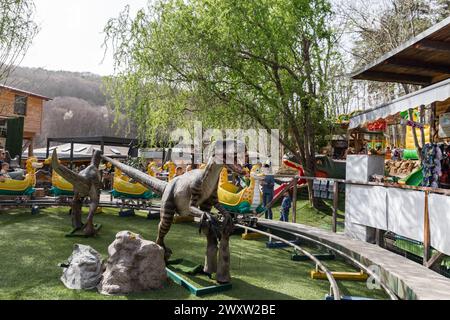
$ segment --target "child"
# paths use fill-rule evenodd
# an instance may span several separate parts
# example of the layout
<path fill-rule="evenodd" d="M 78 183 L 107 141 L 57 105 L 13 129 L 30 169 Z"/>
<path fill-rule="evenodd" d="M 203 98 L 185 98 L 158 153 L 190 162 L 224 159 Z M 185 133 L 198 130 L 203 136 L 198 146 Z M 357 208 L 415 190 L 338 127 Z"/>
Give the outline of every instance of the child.
<path fill-rule="evenodd" d="M 0 181 L 3 182 L 7 179 L 9 179 L 11 178 L 9 174 L 9 164 L 7 162 L 3 162 L 1 165 L 0 176 Z"/>
<path fill-rule="evenodd" d="M 180 176 L 184 174 L 183 169 L 182 167 L 177 167 L 176 170 L 175 177 L 176 177 Z"/>
<path fill-rule="evenodd" d="M 289 220 L 289 211 L 291 207 L 292 201 L 289 192 L 285 191 L 281 206 L 281 212 L 280 221 L 288 222 Z"/>

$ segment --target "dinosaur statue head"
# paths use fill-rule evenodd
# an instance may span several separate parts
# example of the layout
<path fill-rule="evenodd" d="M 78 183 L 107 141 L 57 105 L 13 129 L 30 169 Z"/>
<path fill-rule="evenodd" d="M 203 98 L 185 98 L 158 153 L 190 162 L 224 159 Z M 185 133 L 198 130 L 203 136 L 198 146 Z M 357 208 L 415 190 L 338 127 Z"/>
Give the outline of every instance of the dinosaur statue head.
<path fill-rule="evenodd" d="M 101 161 L 102 150 L 94 149 L 93 154 L 91 160 L 91 165 L 93 165 L 97 168 L 99 168 Z"/>
<path fill-rule="evenodd" d="M 231 171 L 242 175 L 245 174 L 242 167 L 245 161 L 247 153 L 247 149 L 244 143 L 240 141 L 236 140 L 219 140 L 213 142 L 209 147 L 207 156 L 213 163 L 221 165 L 225 165 L 227 169 Z"/>

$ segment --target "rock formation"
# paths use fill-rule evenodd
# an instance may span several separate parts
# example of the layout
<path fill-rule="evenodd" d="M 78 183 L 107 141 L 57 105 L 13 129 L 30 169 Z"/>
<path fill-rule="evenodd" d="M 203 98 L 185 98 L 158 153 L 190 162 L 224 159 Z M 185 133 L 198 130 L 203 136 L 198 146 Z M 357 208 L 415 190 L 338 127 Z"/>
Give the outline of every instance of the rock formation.
<path fill-rule="evenodd" d="M 61 280 L 68 289 L 93 289 L 99 284 L 102 274 L 102 262 L 101 255 L 95 250 L 89 246 L 79 244 L 75 244 L 73 252 L 69 258 L 67 263 L 60 266 L 64 268 Z"/>
<path fill-rule="evenodd" d="M 103 277 L 98 287 L 99 292 L 103 294 L 124 294 L 162 288 L 165 283 L 167 278 L 166 274 L 164 256 L 164 248 L 153 242 L 142 239 L 140 235 L 127 231 L 121 231 L 116 235 L 116 239 L 108 248 L 109 257 L 106 263 L 106 269 L 103 274 Z"/>

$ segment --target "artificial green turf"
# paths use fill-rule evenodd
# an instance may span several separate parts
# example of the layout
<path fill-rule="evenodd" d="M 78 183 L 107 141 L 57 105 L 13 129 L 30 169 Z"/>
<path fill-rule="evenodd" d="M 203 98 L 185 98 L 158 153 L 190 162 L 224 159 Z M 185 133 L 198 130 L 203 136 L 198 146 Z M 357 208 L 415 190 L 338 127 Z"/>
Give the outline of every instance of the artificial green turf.
<path fill-rule="evenodd" d="M 138 213 L 136 217 L 119 218 L 117 210 L 107 209 L 102 214 L 96 215 L 95 222 L 103 225 L 97 238 L 67 238 L 63 236 L 71 229 L 70 218 L 67 214 L 68 208 L 43 209 L 39 215 L 32 216 L 29 210 L 8 210 L 0 213 L 0 299 L 271 299 L 322 299 L 329 291 L 329 281 L 311 280 L 308 273 L 315 267 L 311 262 L 294 262 L 289 259 L 292 250 L 280 249 L 265 249 L 265 240 L 255 241 L 243 241 L 238 234 L 231 239 L 231 254 L 232 290 L 199 298 L 192 295 L 182 287 L 169 282 L 164 289 L 124 296 L 103 296 L 94 291 L 79 291 L 66 289 L 59 279 L 63 271 L 58 265 L 70 256 L 74 243 L 88 244 L 101 253 L 103 258 L 107 258 L 107 247 L 114 239 L 117 231 L 128 230 L 141 234 L 145 239 L 155 240 L 158 222 L 145 219 L 145 213 Z M 206 239 L 198 234 L 198 227 L 193 224 L 175 224 L 166 238 L 166 243 L 174 252 L 172 259 L 184 258 L 197 263 L 202 263 Z M 349 295 L 371 297 L 381 299 L 387 297 L 381 290 L 368 290 L 365 283 L 347 282 L 338 282 L 343 295 Z M 339 261 L 325 262 L 333 271 L 350 271 L 355 269 Z M 196 278 L 197 283 L 209 283 L 206 279 Z"/>

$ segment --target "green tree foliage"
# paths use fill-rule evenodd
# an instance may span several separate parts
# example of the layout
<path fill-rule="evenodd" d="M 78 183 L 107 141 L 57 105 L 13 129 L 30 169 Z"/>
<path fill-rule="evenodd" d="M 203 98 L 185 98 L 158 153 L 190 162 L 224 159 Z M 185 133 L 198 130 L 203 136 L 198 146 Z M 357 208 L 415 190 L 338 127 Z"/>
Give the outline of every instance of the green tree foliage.
<path fill-rule="evenodd" d="M 38 31 L 38 27 L 33 20 L 34 12 L 35 8 L 32 0 L 0 0 L 0 80 L 5 80 L 12 69 L 22 58 L 31 44 L 31 42 Z"/>
<path fill-rule="evenodd" d="M 306 169 L 306 174 L 312 176 L 315 171 L 315 154 L 320 138 L 329 126 L 324 110 L 331 109 L 329 93 L 332 88 L 338 57 L 335 47 L 336 40 L 329 22 L 333 17 L 329 2 L 325 0 L 269 0 L 251 1 L 229 0 L 168 0 L 158 2 L 146 10 L 142 10 L 132 19 L 127 9 L 116 19 L 111 19 L 106 27 L 106 42 L 112 47 L 116 65 L 116 74 L 108 80 L 107 85 L 117 110 L 127 112 L 138 124 L 142 137 L 153 138 L 164 128 L 170 130 L 196 119 L 217 128 L 252 126 L 267 129 L 279 128 L 283 134 L 280 139 L 281 144 L 296 156 Z"/>

